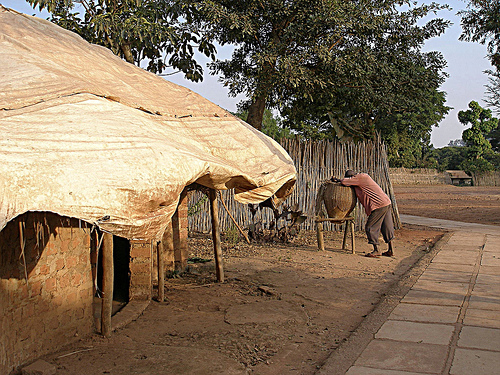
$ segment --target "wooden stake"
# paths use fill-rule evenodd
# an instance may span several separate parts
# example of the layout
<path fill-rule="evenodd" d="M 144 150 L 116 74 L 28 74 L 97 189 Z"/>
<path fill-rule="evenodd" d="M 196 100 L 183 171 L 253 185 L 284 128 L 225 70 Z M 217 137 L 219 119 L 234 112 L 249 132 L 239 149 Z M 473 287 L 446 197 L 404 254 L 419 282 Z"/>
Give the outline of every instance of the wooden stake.
<path fill-rule="evenodd" d="M 219 197 L 228 215 L 231 219 L 237 228 L 244 237 L 248 244 L 250 244 L 251 243 L 247 235 L 246 234 L 238 224 L 233 216 L 230 212 L 224 201 L 221 196 L 220 192 L 218 192 Z"/>
<path fill-rule="evenodd" d="M 103 270 L 102 281 L 102 294 L 103 292 L 101 315 L 101 334 L 106 337 L 110 337 L 112 328 L 111 324 L 113 293 L 114 274 L 113 255 L 113 235 L 109 233 L 102 233 L 103 238 L 101 247 L 102 255 L 102 266 Z"/>
<path fill-rule="evenodd" d="M 323 223 L 321 222 L 317 222 L 316 225 L 317 231 L 317 235 L 318 249 L 324 251 L 324 246 L 323 227 Z"/>
<path fill-rule="evenodd" d="M 214 253 L 216 269 L 216 276 L 218 282 L 224 282 L 224 275 L 222 259 L 222 253 L 220 235 L 220 230 L 218 214 L 218 210 L 217 197 L 216 190 L 210 188 L 209 193 L 210 208 L 212 220 L 212 236 L 214 248 Z"/>
<path fill-rule="evenodd" d="M 350 226 L 351 236 L 352 255 L 353 254 L 355 254 L 355 239 L 354 224 L 354 220 L 351 220 L 348 222 Z"/>
<path fill-rule="evenodd" d="M 164 248 L 163 243 L 161 240 L 157 245 L 157 257 L 158 279 L 158 301 L 160 302 L 164 302 L 165 296 L 164 290 L 165 282 L 165 277 L 164 254 Z"/>
<path fill-rule="evenodd" d="M 346 248 L 347 233 L 349 228 L 349 223 L 347 220 L 345 223 L 344 230 L 342 246 L 342 250 L 345 250 Z"/>

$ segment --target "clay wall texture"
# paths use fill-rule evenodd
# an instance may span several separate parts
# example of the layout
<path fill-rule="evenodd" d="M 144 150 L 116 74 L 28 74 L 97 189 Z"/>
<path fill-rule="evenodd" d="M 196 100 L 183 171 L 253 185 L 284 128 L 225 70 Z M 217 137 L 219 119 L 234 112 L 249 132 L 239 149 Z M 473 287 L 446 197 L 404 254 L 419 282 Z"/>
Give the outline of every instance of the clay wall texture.
<path fill-rule="evenodd" d="M 93 320 L 93 285 L 90 258 L 90 227 L 75 219 L 64 218 L 55 214 L 30 212 L 12 220 L 0 234 L 0 374 L 9 373 L 13 368 L 54 350 L 94 331 Z"/>

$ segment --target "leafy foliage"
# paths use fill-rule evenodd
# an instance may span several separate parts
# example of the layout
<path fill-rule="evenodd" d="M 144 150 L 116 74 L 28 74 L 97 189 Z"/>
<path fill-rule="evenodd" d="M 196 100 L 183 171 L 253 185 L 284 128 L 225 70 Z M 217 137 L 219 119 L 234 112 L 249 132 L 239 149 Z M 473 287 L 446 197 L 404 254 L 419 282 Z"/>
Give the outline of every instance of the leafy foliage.
<path fill-rule="evenodd" d="M 462 138 L 469 149 L 470 158 L 474 159 L 478 158 L 491 149 L 491 145 L 485 136 L 498 127 L 499 119 L 492 117 L 491 110 L 482 108 L 477 102 L 471 101 L 469 104 L 469 110 L 459 112 L 458 115 L 459 121 L 466 126 L 471 125 L 471 127 L 465 130 L 462 134 Z"/>
<path fill-rule="evenodd" d="M 466 145 L 468 150 L 467 159 L 461 165 L 462 169 L 469 173 L 474 173 L 492 170 L 496 167 L 492 162 L 488 160 L 494 158 L 494 154 L 491 145 L 486 136 L 499 126 L 499 119 L 492 117 L 491 110 L 482 108 L 476 101 L 469 102 L 469 110 L 458 112 L 459 121 L 466 126 L 471 125 L 471 127 L 465 130 L 462 134 L 462 138 Z"/>
<path fill-rule="evenodd" d="M 467 158 L 467 153 L 468 151 L 466 147 L 452 146 L 437 149 L 433 149 L 431 152 L 432 157 L 436 160 L 437 164 L 437 169 L 441 171 L 450 170 L 457 170 L 461 169 L 461 165 Z"/>
<path fill-rule="evenodd" d="M 275 140 L 279 142 L 282 138 L 292 138 L 295 136 L 288 127 L 284 127 L 281 122 L 279 118 L 275 118 L 272 112 L 268 108 L 264 112 L 263 118 L 262 127 L 261 131 Z M 246 122 L 248 115 L 248 111 L 244 111 L 234 114 Z"/>
<path fill-rule="evenodd" d="M 492 63 L 495 67 L 500 68 L 500 0 L 469 0 L 468 8 L 458 14 L 462 16 L 461 24 L 463 31 L 460 40 L 476 42 L 487 45 L 490 59 Z"/>
<path fill-rule="evenodd" d="M 363 0 L 352 1 L 338 0 L 325 1 L 317 0 L 248 0 L 243 2 L 234 0 L 214 0 L 197 2 L 205 23 L 219 43 L 236 45 L 232 59 L 211 63 L 211 73 L 218 74 L 233 96 L 244 93 L 250 100 L 240 103 L 240 108 L 248 111 L 248 122 L 260 130 L 265 108 L 278 109 L 286 126 L 308 138 L 335 138 L 346 140 L 373 138 L 381 133 L 384 140 L 393 142 L 394 156 L 403 151 L 422 153 L 428 145 L 430 131 L 450 109 L 444 105 L 444 93 L 437 90 L 446 76 L 442 71 L 446 64 L 441 54 L 434 52 L 422 53 L 421 48 L 427 39 L 440 35 L 449 24 L 441 19 L 433 19 L 422 24 L 422 18 L 444 7 L 434 4 L 415 7 L 410 1 L 390 0 L 383 1 Z"/>
<path fill-rule="evenodd" d="M 161 73 L 168 68 L 182 71 L 187 79 L 194 81 L 202 81 L 202 68 L 196 61 L 194 56 L 196 50 L 212 58 L 215 58 L 215 48 L 208 36 L 189 22 L 195 9 L 186 5 L 182 1 L 156 0 L 27 0 L 34 8 L 45 9 L 51 14 L 51 21 L 62 27 L 75 32 L 91 43 L 98 44 L 106 47 L 129 62 L 139 65 L 142 61 L 146 61 L 148 70 L 155 73 Z M 83 14 L 79 14 L 78 10 L 82 10 Z"/>
<path fill-rule="evenodd" d="M 495 70 L 486 72 L 491 75 L 489 85 L 487 86 L 488 104 L 500 113 L 500 78 L 499 74 L 500 66 L 500 0 L 470 0 L 466 10 L 459 12 L 462 17 L 461 23 L 463 31 L 460 37 L 461 40 L 476 42 L 487 45 L 488 56 Z"/>

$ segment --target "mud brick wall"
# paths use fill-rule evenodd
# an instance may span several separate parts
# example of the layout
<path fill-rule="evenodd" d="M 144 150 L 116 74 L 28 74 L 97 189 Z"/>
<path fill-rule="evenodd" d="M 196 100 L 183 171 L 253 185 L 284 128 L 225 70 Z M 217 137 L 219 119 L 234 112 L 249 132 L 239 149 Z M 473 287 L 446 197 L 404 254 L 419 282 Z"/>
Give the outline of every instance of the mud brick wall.
<path fill-rule="evenodd" d="M 131 300 L 149 300 L 152 296 L 152 279 L 153 267 L 152 256 L 153 254 L 152 243 L 148 241 L 130 241 L 130 288 L 129 295 Z"/>
<path fill-rule="evenodd" d="M 410 184 L 413 185 L 417 184 L 428 185 L 440 185 L 450 183 L 446 181 L 445 174 L 434 169 L 418 168 L 413 169 L 403 168 L 389 168 L 390 179 L 393 185 L 406 185 Z"/>
<path fill-rule="evenodd" d="M 188 252 L 188 199 L 187 194 L 183 194 L 178 205 L 177 209 L 172 218 L 171 224 L 167 228 L 164 233 L 162 238 L 164 255 L 165 272 L 167 277 L 175 271 L 181 272 L 185 270 L 187 266 Z M 156 265 L 157 254 L 154 254 L 154 265 L 153 280 L 157 282 L 157 263 Z M 155 251 L 158 249 L 155 245 Z"/>
<path fill-rule="evenodd" d="M 50 213 L 27 213 L 10 222 L 0 233 L 0 374 L 6 374 L 18 366 L 47 353 L 55 350 L 94 331 L 93 322 L 93 286 L 90 259 L 90 227 L 75 219 L 66 218 Z M 23 228 L 18 227 L 21 221 Z"/>

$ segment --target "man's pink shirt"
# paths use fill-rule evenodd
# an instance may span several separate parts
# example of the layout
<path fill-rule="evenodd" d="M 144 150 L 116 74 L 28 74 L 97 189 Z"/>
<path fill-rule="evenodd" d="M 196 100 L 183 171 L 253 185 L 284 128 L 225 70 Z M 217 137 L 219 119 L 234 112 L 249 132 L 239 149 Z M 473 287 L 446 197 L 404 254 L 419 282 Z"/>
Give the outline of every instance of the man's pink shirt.
<path fill-rule="evenodd" d="M 369 215 L 373 210 L 390 205 L 391 201 L 378 184 L 366 173 L 359 173 L 351 178 L 345 178 L 341 180 L 342 185 L 347 186 L 353 186 L 357 197 L 365 209 L 366 214 Z"/>

